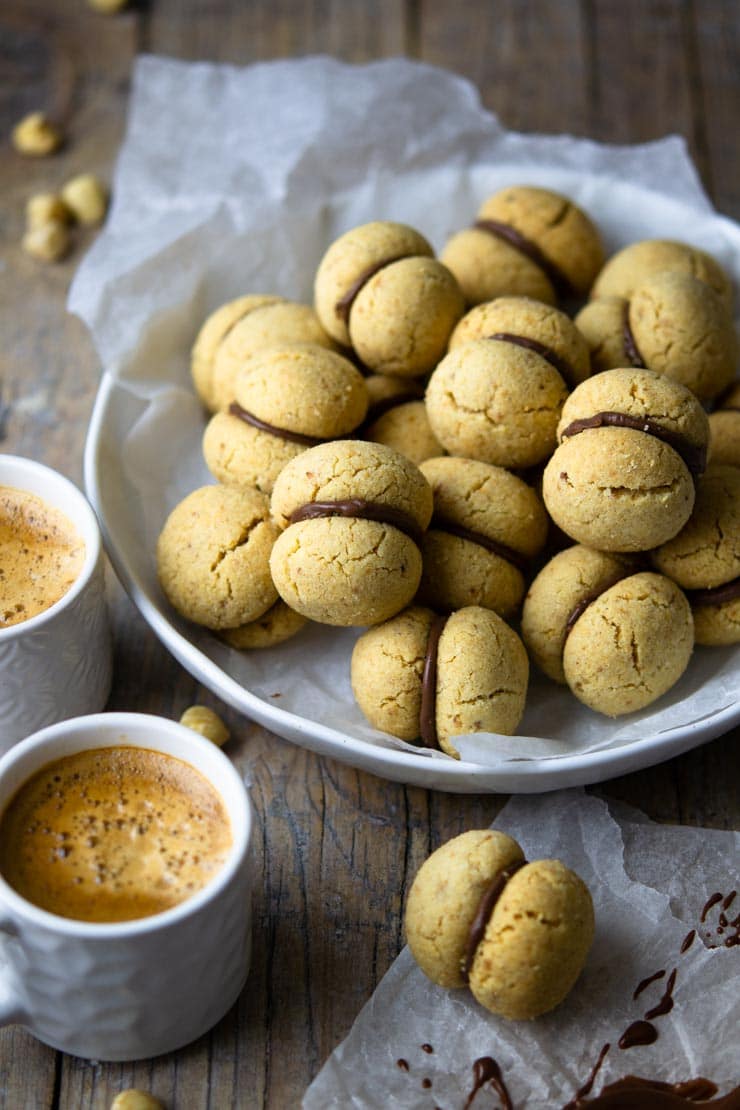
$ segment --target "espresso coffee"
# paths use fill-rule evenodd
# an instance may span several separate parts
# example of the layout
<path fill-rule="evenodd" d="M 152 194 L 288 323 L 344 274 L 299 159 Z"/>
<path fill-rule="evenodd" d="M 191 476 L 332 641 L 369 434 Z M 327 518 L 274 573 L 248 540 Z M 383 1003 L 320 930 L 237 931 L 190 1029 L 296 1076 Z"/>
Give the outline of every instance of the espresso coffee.
<path fill-rule="evenodd" d="M 142 748 L 122 746 L 88 750 L 56 760 L 38 771 L 17 791 L 0 818 L 0 874 L 17 893 L 35 905 L 54 914 L 87 922 L 122 922 L 162 912 L 188 899 L 219 872 L 232 846 L 232 831 L 225 805 L 214 787 L 193 766 L 166 754 Z"/>
<path fill-rule="evenodd" d="M 78 577 L 85 559 L 85 544 L 70 520 L 61 512 L 30 492 L 8 487 L 0 487 L 0 628 L 19 624 L 51 607 L 65 594 Z"/>

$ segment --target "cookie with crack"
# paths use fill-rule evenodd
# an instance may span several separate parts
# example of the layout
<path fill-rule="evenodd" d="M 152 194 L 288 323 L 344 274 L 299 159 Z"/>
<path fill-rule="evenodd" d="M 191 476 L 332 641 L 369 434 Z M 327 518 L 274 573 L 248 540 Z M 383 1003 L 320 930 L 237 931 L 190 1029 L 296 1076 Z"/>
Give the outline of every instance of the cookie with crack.
<path fill-rule="evenodd" d="M 513 1020 L 533 1019 L 559 1005 L 574 985 L 584 965 L 594 937 L 594 912 L 590 893 L 580 877 L 558 860 L 527 861 L 519 843 L 504 833 L 491 829 L 467 831 L 442 845 L 421 865 L 409 893 L 405 916 L 405 930 L 410 949 L 421 970 L 434 982 L 449 989 L 468 986 L 476 1000 L 491 1012 Z"/>
<path fill-rule="evenodd" d="M 712 464 L 698 483 L 695 506 L 691 516 L 679 534 L 651 554 L 652 561 L 657 570 L 668 576 L 684 590 L 692 608 L 697 643 L 708 645 L 740 643 L 740 469 L 730 465 Z"/>
<path fill-rule="evenodd" d="M 629 300 L 638 287 L 656 274 L 666 271 L 688 275 L 705 283 L 719 296 L 728 312 L 733 312 L 733 289 L 730 277 L 712 256 L 696 247 L 679 241 L 650 239 L 635 242 L 623 248 L 609 258 L 595 279 L 590 295 L 592 299 L 614 296 Z"/>
<path fill-rule="evenodd" d="M 524 468 L 536 465 L 549 457 L 555 447 L 557 426 L 568 391 L 560 374 L 541 354 L 511 343 L 479 339 L 458 346 L 441 361 L 431 376 L 426 393 L 427 414 L 434 434 L 450 454 L 509 468 Z"/>
<path fill-rule="evenodd" d="M 157 560 L 159 582 L 168 600 L 181 615 L 194 622 L 214 630 L 232 628 L 256 619 L 276 601 L 277 593 L 270 576 L 269 557 L 279 530 L 269 518 L 269 502 L 259 491 L 214 485 L 200 488 L 191 493 L 172 510 L 158 539 Z"/>
<path fill-rule="evenodd" d="M 443 454 L 443 448 L 431 430 L 424 400 L 424 388 L 419 382 L 385 375 L 371 375 L 365 379 L 369 402 L 368 412 L 359 434 L 370 441 L 384 444 L 393 448 L 418 465 L 426 459 Z"/>
<path fill-rule="evenodd" d="M 349 361 L 337 353 L 318 346 L 296 344 L 262 350 L 245 362 L 234 383 L 234 398 L 226 411 L 214 414 L 203 435 L 203 452 L 207 466 L 216 479 L 224 484 L 254 487 L 269 494 L 278 475 L 287 462 L 311 446 L 348 435 L 359 427 L 367 411 L 368 398 L 364 378 Z"/>
<path fill-rule="evenodd" d="M 600 370 L 629 366 L 648 369 L 686 386 L 702 401 L 711 400 L 729 386 L 734 377 L 737 358 L 737 340 L 732 320 L 720 298 L 708 285 L 691 275 L 666 271 L 653 275 L 635 288 L 629 300 L 613 298 L 594 300 L 579 313 L 577 321 L 589 344 L 595 369 Z"/>
<path fill-rule="evenodd" d="M 543 472 L 543 496 L 546 507 L 557 525 L 575 541 L 603 551 L 634 552 L 652 549 L 676 535 L 688 519 L 694 504 L 694 480 L 704 469 L 709 428 L 707 418 L 697 398 L 684 386 L 648 371 L 619 368 L 596 375 L 577 386 L 564 405 L 558 431 L 560 443 Z"/>
<path fill-rule="evenodd" d="M 196 389 L 205 406 L 212 412 L 225 410 L 234 399 L 234 382 L 244 362 L 254 354 L 269 347 L 297 343 L 307 343 L 334 350 L 334 345 L 320 324 L 313 309 L 309 306 L 270 295 L 246 295 L 226 304 L 210 315 L 199 332 L 192 353 L 191 371 Z"/>
<path fill-rule="evenodd" d="M 423 236 L 407 225 L 377 221 L 354 228 L 333 242 L 320 262 L 315 281 L 315 307 L 321 323 L 334 340 L 343 345 L 352 347 L 363 364 L 376 373 L 415 378 L 428 373 L 444 354 L 451 331 L 464 311 L 464 302 L 456 281 L 448 269 L 434 258 L 432 248 Z"/>
<path fill-rule="evenodd" d="M 434 513 L 422 544 L 423 570 L 417 599 L 422 604 L 444 612 L 475 604 L 492 609 L 504 618 L 510 618 L 518 607 L 524 594 L 530 561 L 544 548 L 548 530 L 547 515 L 537 494 L 522 480 L 507 470 L 474 460 L 439 456 L 422 463 L 420 469 L 431 485 L 434 498 Z"/>
<path fill-rule="evenodd" d="M 446 617 L 437 617 L 430 609 L 414 606 L 363 634 L 356 642 L 351 661 L 351 681 L 355 698 L 371 725 L 409 742 L 420 738 L 423 744 L 460 758 L 452 737 L 474 732 L 493 732 L 509 735 L 515 732 L 523 714 L 528 680 L 527 654 L 517 634 L 493 611 L 470 605 Z"/>
<path fill-rule="evenodd" d="M 311 448 L 288 463 L 276 480 L 272 496 L 272 515 L 283 531 L 272 550 L 270 565 L 277 590 L 287 604 L 311 620 L 341 626 L 374 624 L 387 619 L 408 604 L 416 591 L 421 573 L 420 542 L 432 514 L 432 492 L 418 468 L 401 454 L 384 445 L 354 440 L 341 440 Z"/>
<path fill-rule="evenodd" d="M 538 353 L 555 368 L 571 389 L 591 375 L 591 367 L 588 346 L 572 320 L 564 313 L 551 305 L 525 297 L 503 296 L 476 306 L 461 319 L 452 334 L 449 346 L 451 351 L 463 344 L 480 338 L 513 343 Z"/>
<path fill-rule="evenodd" d="M 280 597 L 261 617 L 235 628 L 223 631 L 220 636 L 228 645 L 240 651 L 260 649 L 276 646 L 293 637 L 308 623 L 306 618 L 289 607 Z"/>
<path fill-rule="evenodd" d="M 448 241 L 440 257 L 456 277 L 468 304 L 475 305 L 505 295 L 527 296 L 554 306 L 560 298 L 586 294 L 603 263 L 604 253 L 599 233 L 586 213 L 566 197 L 552 191 L 530 186 L 508 186 L 484 201 L 472 227 L 457 233 Z"/>
<path fill-rule="evenodd" d="M 717 401 L 715 409 L 709 416 L 710 433 L 709 452 L 709 462 L 727 464 L 740 467 L 740 383 L 734 383 Z"/>

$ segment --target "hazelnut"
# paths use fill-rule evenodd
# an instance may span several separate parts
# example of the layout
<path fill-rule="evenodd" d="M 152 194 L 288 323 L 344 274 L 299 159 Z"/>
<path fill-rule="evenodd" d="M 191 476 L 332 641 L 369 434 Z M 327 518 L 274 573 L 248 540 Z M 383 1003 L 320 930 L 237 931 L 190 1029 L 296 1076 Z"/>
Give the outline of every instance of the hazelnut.
<path fill-rule="evenodd" d="M 112 1102 L 110 1110 L 164 1110 L 164 1106 L 159 1100 L 149 1093 L 138 1089 L 129 1089 L 119 1093 Z"/>
<path fill-rule="evenodd" d="M 22 239 L 22 246 L 25 251 L 35 257 L 45 261 L 57 261 L 64 257 L 70 247 L 70 237 L 67 227 L 64 223 L 52 220 L 39 226 L 30 228 Z"/>
<path fill-rule="evenodd" d="M 105 216 L 108 200 L 106 188 L 94 174 L 83 174 L 75 177 L 66 183 L 61 192 L 62 199 L 76 220 L 82 224 L 91 225 L 101 223 Z"/>
<path fill-rule="evenodd" d="M 95 10 L 104 14 L 114 14 L 123 9 L 127 5 L 127 0 L 88 0 L 89 6 Z"/>
<path fill-rule="evenodd" d="M 26 205 L 26 221 L 28 229 L 35 229 L 52 222 L 64 224 L 68 222 L 71 214 L 67 206 L 59 195 L 54 193 L 42 193 L 31 196 Z"/>
<path fill-rule="evenodd" d="M 25 155 L 34 156 L 44 156 L 54 152 L 62 143 L 62 133 L 48 119 L 42 112 L 33 112 L 22 119 L 14 128 L 12 134 L 12 141 L 16 150 Z"/>
<path fill-rule="evenodd" d="M 195 731 L 221 748 L 228 740 L 230 736 L 229 730 L 221 718 L 214 711 L 207 707 L 198 705 L 194 705 L 185 710 L 180 719 L 180 724 Z"/>

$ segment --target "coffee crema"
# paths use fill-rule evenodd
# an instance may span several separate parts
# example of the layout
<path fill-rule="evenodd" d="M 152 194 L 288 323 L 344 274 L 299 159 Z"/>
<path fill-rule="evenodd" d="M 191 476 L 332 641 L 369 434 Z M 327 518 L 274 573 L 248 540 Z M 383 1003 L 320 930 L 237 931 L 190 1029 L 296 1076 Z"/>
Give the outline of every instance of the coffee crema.
<path fill-rule="evenodd" d="M 0 629 L 21 623 L 48 609 L 63 597 L 79 576 L 85 559 L 85 544 L 71 521 L 60 511 L 29 491 L 1 486 L 0 491 Z"/>
<path fill-rule="evenodd" d="M 129 921 L 165 911 L 191 897 L 216 875 L 228 856 L 233 840 L 229 817 L 220 795 L 202 774 L 183 760 L 150 749 L 120 746 L 87 750 L 54 761 L 30 777 L 14 796 L 0 818 L 0 874 L 17 893 L 40 908 L 63 917 L 87 922 L 108 923 Z"/>

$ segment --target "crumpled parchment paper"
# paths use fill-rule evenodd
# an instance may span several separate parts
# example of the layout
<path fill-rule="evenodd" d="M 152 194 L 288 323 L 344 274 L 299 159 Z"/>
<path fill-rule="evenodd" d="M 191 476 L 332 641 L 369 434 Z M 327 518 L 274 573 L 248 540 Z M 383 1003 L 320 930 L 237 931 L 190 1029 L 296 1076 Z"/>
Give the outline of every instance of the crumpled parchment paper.
<path fill-rule="evenodd" d="M 359 1015 L 347 1038 L 335 1049 L 305 1095 L 302 1110 L 431 1110 L 462 1110 L 473 1087 L 473 1063 L 487 1055 L 498 1062 L 515 1110 L 553 1110 L 569 1101 L 588 1076 L 604 1044 L 611 1044 L 593 1089 L 631 1073 L 675 1083 L 703 1074 L 724 1092 L 740 1081 L 737 1033 L 740 1016 L 740 945 L 725 948 L 724 941 L 738 930 L 720 926 L 721 903 L 714 904 L 701 924 L 702 908 L 715 892 L 727 897 L 740 886 L 738 832 L 656 825 L 635 810 L 573 790 L 510 800 L 498 816 L 494 826 L 518 839 L 528 859 L 558 857 L 580 874 L 592 892 L 596 914 L 596 938 L 584 971 L 572 992 L 554 1012 L 532 1022 L 508 1022 L 483 1010 L 466 990 L 447 991 L 431 983 L 417 967 L 408 949 L 404 949 Z M 672 1012 L 652 1020 L 660 1035 L 654 1044 L 622 1050 L 617 1045 L 626 1028 L 660 1000 L 672 969 L 676 969 Z M 500 1102 L 488 1085 L 472 1101 L 473 1110 L 495 1110 Z M 638 983 L 662 969 L 666 973 L 633 999 Z M 724 916 L 733 921 L 740 913 L 740 892 Z M 693 942 L 682 955 L 680 949 L 691 930 L 697 930 Z M 398 1059 L 407 1061 L 408 1071 L 398 1067 Z"/>
<path fill-rule="evenodd" d="M 309 723 L 330 726 L 350 738 L 417 752 L 420 759 L 449 759 L 443 754 L 420 750 L 370 728 L 355 704 L 349 682 L 349 655 L 358 631 L 313 627 L 279 648 L 240 655 L 206 632 L 177 619 L 158 590 L 154 555 L 156 538 L 170 509 L 191 490 L 212 480 L 201 458 L 200 442 L 206 419 L 189 382 L 189 351 L 205 316 L 220 304 L 245 292 L 270 292 L 310 301 L 314 269 L 331 240 L 350 227 L 374 218 L 402 220 L 418 227 L 439 250 L 451 232 L 467 225 L 485 196 L 510 182 L 539 184 L 566 192 L 594 216 L 610 249 L 646 235 L 677 236 L 711 251 L 740 278 L 740 232 L 712 211 L 681 138 L 673 137 L 635 147 L 608 147 L 579 138 L 513 134 L 482 108 L 472 85 L 445 71 L 399 58 L 355 67 L 322 56 L 236 68 L 145 57 L 136 63 L 127 133 L 116 171 L 110 217 L 72 283 L 69 305 L 89 326 L 104 367 L 122 386 L 101 433 L 106 442 L 105 467 L 99 478 L 117 506 L 105 521 L 119 560 L 129 567 L 166 621 L 263 703 L 296 714 Z M 612 748 L 712 719 L 737 702 L 740 649 L 699 649 L 683 680 L 653 707 L 613 722 L 581 706 L 568 692 L 533 673 L 528 707 L 516 738 L 477 735 L 458 743 L 463 758 L 494 767 L 522 759 L 556 760 L 583 751 Z"/>

